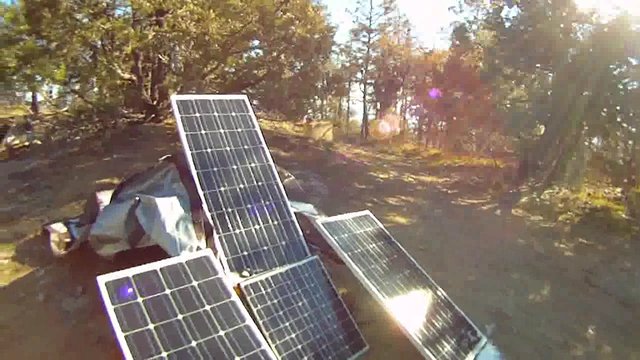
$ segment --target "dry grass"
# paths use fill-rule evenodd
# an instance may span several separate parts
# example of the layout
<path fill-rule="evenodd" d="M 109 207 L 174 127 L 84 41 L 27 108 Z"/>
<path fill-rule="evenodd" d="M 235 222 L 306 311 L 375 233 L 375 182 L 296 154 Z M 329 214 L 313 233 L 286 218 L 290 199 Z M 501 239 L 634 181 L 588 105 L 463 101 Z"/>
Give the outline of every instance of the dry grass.
<path fill-rule="evenodd" d="M 518 206 L 531 214 L 540 216 L 546 220 L 561 224 L 586 226 L 590 228 L 604 228 L 613 233 L 620 235 L 627 235 L 636 233 L 638 229 L 636 224 L 626 216 L 627 210 L 619 190 L 601 185 L 588 185 L 579 190 L 572 190 L 557 187 L 547 190 L 541 194 L 533 194 L 522 199 Z"/>
<path fill-rule="evenodd" d="M 283 135 L 292 135 L 303 136 L 303 127 L 301 122 L 279 120 L 263 119 L 259 119 L 260 126 L 262 130 L 268 130 L 276 132 Z"/>
<path fill-rule="evenodd" d="M 440 167 L 489 167 L 504 168 L 506 165 L 505 161 L 498 159 L 494 159 L 486 156 L 473 154 L 463 154 L 446 152 L 440 149 L 434 148 L 425 148 L 417 144 L 404 142 L 391 142 L 376 145 L 378 151 L 384 152 L 400 156 L 416 158 L 422 158 L 428 160 L 429 166 Z"/>
<path fill-rule="evenodd" d="M 4 106 L 0 106 L 0 118 L 9 118 L 13 117 L 22 116 L 29 114 L 30 112 L 28 107 L 24 105 L 8 105 Z"/>

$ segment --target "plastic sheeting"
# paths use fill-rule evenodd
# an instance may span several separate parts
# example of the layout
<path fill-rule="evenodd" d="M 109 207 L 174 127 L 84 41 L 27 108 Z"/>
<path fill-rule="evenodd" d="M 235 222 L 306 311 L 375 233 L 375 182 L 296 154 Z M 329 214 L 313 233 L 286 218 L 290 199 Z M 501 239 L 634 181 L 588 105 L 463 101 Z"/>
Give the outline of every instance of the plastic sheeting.
<path fill-rule="evenodd" d="M 77 218 L 58 223 L 45 225 L 43 230 L 48 231 L 54 253 L 61 256 L 77 248 L 82 242 L 88 242 L 92 249 L 102 257 L 111 258 L 116 254 L 130 249 L 158 245 L 170 255 L 174 256 L 206 247 L 213 235 L 213 229 L 204 213 L 194 182 L 183 155 L 164 156 L 156 165 L 132 175 L 120 183 L 114 191 L 98 191 L 88 200 L 83 214 Z M 297 199 L 303 199 L 305 192 L 294 177 L 284 169 L 278 168 L 279 175 L 284 181 L 287 193 Z M 294 212 L 317 217 L 321 214 L 313 205 L 304 202 L 290 201 Z"/>
<path fill-rule="evenodd" d="M 49 235 L 52 250 L 56 255 L 61 256 L 77 248 L 86 241 L 96 253 L 109 259 L 121 251 L 155 245 L 161 246 L 171 257 L 204 248 L 212 234 L 212 228 L 202 215 L 201 203 L 195 190 L 195 185 L 181 156 L 164 156 L 157 164 L 126 179 L 113 191 L 98 191 L 88 200 L 83 215 L 57 223 L 46 224 L 43 228 Z"/>
<path fill-rule="evenodd" d="M 177 157 L 170 156 L 162 159 L 159 164 L 124 181 L 114 193 L 110 202 L 102 211 L 91 228 L 88 240 L 92 248 L 101 256 L 111 256 L 120 251 L 154 245 L 160 245 L 170 256 L 176 256 L 184 252 L 190 252 L 206 247 L 206 238 L 196 233 L 191 211 L 192 206 L 189 194 L 175 162 Z"/>

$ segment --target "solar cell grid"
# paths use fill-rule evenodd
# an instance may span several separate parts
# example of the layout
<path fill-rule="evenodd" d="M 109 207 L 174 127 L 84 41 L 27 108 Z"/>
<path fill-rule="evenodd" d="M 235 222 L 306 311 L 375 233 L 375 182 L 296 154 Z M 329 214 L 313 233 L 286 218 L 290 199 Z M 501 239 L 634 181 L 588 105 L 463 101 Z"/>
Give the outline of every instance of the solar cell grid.
<path fill-rule="evenodd" d="M 106 308 L 126 359 L 275 359 L 274 355 L 234 291 L 224 278 L 222 270 L 209 248 L 195 253 L 191 253 L 100 276 L 97 279 Z"/>
<path fill-rule="evenodd" d="M 318 257 L 311 257 L 301 262 L 280 269 L 265 273 L 240 284 L 243 291 L 258 323 L 278 357 L 282 359 L 351 359 L 363 354 L 368 347 L 353 319 L 338 294 Z"/>
<path fill-rule="evenodd" d="M 474 357 L 484 344 L 486 340 L 476 327 L 389 233 L 369 211 L 364 211 L 316 220 L 319 230 L 357 276 L 372 293 L 396 318 L 414 343 L 425 357 L 436 359 L 469 359 Z M 402 308 L 413 309 L 408 312 Z"/>
<path fill-rule="evenodd" d="M 227 270 L 238 273 L 247 270 L 254 274 L 301 260 L 309 255 L 302 233 L 291 210 L 285 193 L 255 117 L 246 96 L 236 95 L 173 95 L 172 102 L 181 137 L 205 208 L 216 229 L 218 246 L 222 251 L 223 264 Z"/>

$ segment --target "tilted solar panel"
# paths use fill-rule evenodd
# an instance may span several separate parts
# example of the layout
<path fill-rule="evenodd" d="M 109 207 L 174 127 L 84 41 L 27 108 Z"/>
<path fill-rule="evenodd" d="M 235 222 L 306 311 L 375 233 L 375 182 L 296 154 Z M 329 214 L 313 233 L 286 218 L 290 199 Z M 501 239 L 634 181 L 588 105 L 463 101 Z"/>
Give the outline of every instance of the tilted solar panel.
<path fill-rule="evenodd" d="M 226 270 L 237 273 L 248 271 L 253 274 L 302 260 L 309 255 L 302 233 L 290 207 L 288 200 L 248 99 L 245 95 L 173 95 L 172 103 L 180 134 L 203 205 L 217 232 L 216 242 L 222 252 L 222 260 Z"/>
<path fill-rule="evenodd" d="M 417 348 L 426 358 L 442 360 L 455 359 L 473 359 L 486 342 L 486 338 L 466 316 L 390 234 L 378 220 L 368 210 L 325 218 L 317 219 L 315 223 L 318 229 L 333 248 L 364 285 L 395 319 Z"/>
<path fill-rule="evenodd" d="M 314 256 L 292 265 L 261 274 L 240 284 L 241 288 L 256 319 L 265 336 L 280 359 L 351 359 L 363 354 L 368 347 L 355 322 L 337 292 L 318 257 Z"/>
<path fill-rule="evenodd" d="M 273 353 L 231 286 L 223 276 L 221 266 L 209 248 L 196 252 L 187 254 L 99 276 L 97 280 L 104 304 L 126 359 L 248 359 L 256 360 L 276 359 Z"/>

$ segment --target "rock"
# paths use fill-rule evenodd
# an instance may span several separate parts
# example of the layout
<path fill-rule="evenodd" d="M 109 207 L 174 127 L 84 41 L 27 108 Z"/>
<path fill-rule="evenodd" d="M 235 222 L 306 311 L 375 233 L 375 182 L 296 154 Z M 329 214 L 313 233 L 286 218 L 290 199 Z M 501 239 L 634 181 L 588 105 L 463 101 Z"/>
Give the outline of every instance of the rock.
<path fill-rule="evenodd" d="M 68 297 L 62 300 L 61 306 L 64 311 L 68 313 L 73 313 L 89 304 L 89 300 L 86 296 L 82 296 L 77 298 L 72 297 Z"/>
<path fill-rule="evenodd" d="M 62 300 L 61 306 L 63 310 L 70 313 L 74 311 L 76 307 L 76 302 L 74 298 L 70 297 L 69 297 Z"/>

